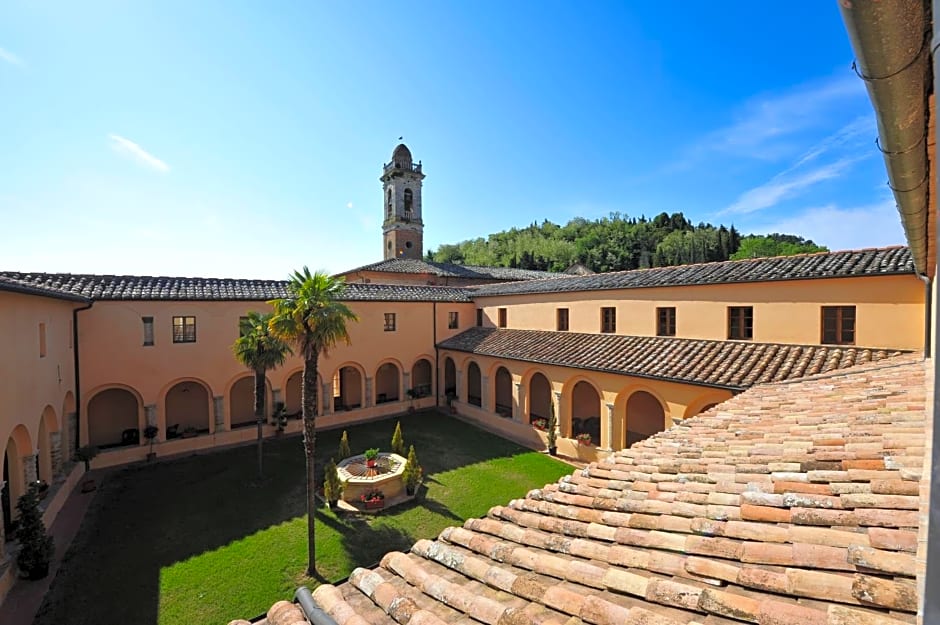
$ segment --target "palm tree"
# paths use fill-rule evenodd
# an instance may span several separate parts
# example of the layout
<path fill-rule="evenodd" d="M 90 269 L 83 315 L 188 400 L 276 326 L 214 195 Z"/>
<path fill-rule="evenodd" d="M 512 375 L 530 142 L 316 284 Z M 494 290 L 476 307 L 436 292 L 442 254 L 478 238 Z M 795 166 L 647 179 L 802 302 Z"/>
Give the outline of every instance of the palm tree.
<path fill-rule="evenodd" d="M 304 444 L 306 459 L 308 528 L 308 575 L 316 577 L 315 554 L 315 425 L 318 370 L 318 359 L 321 353 L 325 355 L 341 340 L 348 344 L 350 340 L 346 325 L 347 321 L 358 321 L 356 315 L 345 305 L 338 301 L 345 289 L 345 281 L 319 271 L 311 275 L 308 268 L 304 266 L 303 271 L 295 271 L 291 276 L 287 288 L 287 297 L 269 302 L 274 306 L 274 315 L 270 322 L 270 326 L 275 335 L 296 345 L 304 359 L 302 394 L 302 409 L 304 429 Z"/>
<path fill-rule="evenodd" d="M 263 477 L 263 432 L 265 400 L 265 385 L 266 371 L 282 365 L 290 351 L 290 347 L 270 330 L 271 313 L 264 314 L 252 311 L 240 319 L 239 329 L 240 333 L 239 337 L 232 346 L 236 359 L 254 372 L 254 411 L 257 422 L 257 449 L 259 478 Z"/>

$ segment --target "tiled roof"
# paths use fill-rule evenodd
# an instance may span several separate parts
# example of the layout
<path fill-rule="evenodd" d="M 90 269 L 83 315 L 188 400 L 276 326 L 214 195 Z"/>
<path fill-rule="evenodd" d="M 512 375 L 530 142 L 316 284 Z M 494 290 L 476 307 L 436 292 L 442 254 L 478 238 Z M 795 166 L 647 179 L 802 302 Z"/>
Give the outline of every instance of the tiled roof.
<path fill-rule="evenodd" d="M 63 290 L 16 279 L 0 273 L 0 291 L 4 291 L 20 293 L 30 295 L 34 295 L 79 302 L 88 302 L 88 299 L 79 295 Z"/>
<path fill-rule="evenodd" d="M 270 280 L 200 278 L 37 273 L 0 272 L 0 278 L 40 289 L 75 295 L 96 300 L 182 300 L 263 301 L 287 296 L 286 281 Z M 471 302 L 467 290 L 458 288 L 414 285 L 347 284 L 344 301 L 430 301 Z"/>
<path fill-rule="evenodd" d="M 375 569 L 356 569 L 345 584 L 318 586 L 313 601 L 340 625 L 546 624 L 639 625 L 876 625 L 914 623 L 919 601 L 915 583 L 919 498 L 925 435 L 925 364 L 909 356 L 890 363 L 876 363 L 817 378 L 757 387 L 606 459 L 457 527 L 446 528 L 435 540 L 419 540 L 408 553 L 390 552 Z M 297 607 L 280 601 L 267 613 L 266 625 L 306 622 Z"/>
<path fill-rule="evenodd" d="M 659 337 L 504 329 L 476 327 L 467 330 L 438 344 L 440 348 L 501 358 L 667 380 L 739 390 L 761 383 L 777 382 L 840 369 L 901 354 L 898 350 L 867 349 L 858 347 L 793 345 L 732 341 L 715 341 Z"/>
<path fill-rule="evenodd" d="M 913 274 L 914 268 L 909 249 L 905 247 L 832 252 L 687 265 L 597 274 L 587 276 L 565 277 L 558 280 L 486 285 L 475 288 L 475 296 L 489 296 L 534 293 L 659 287 L 790 280 L 900 274 Z"/>
<path fill-rule="evenodd" d="M 444 277 L 486 280 L 497 280 L 520 281 L 545 279 L 562 277 L 566 274 L 549 272 L 502 267 L 494 267 L 463 265 L 448 263 L 430 262 L 418 259 L 390 259 L 357 268 L 344 273 L 363 271 L 415 274 L 427 274 Z"/>

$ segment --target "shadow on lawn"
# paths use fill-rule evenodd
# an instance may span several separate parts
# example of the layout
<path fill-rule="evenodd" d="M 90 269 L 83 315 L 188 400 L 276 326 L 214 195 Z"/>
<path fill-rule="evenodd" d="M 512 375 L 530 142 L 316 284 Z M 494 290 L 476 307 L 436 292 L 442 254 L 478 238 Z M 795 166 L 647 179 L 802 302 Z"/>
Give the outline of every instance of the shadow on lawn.
<path fill-rule="evenodd" d="M 33 625 L 69 623 L 75 625 L 122 622 L 150 625 L 158 623 L 161 569 L 305 514 L 304 454 L 300 436 L 266 440 L 264 456 L 265 480 L 257 481 L 254 444 L 147 465 L 130 466 L 104 476 L 87 514 Z M 406 445 L 414 444 L 428 481 L 434 481 L 433 474 L 499 457 L 513 456 L 529 450 L 435 411 L 425 411 L 347 428 L 353 454 L 374 446 L 388 451 L 396 422 L 400 418 Z M 373 565 L 389 549 L 407 550 L 416 538 L 389 526 L 339 520 L 329 521 L 330 515 L 322 515 L 325 522 L 341 524 L 344 548 L 363 566 Z M 322 465 L 337 453 L 341 429 L 317 433 L 318 475 L 322 476 Z M 457 521 L 462 520 L 441 503 L 425 498 L 416 503 Z"/>

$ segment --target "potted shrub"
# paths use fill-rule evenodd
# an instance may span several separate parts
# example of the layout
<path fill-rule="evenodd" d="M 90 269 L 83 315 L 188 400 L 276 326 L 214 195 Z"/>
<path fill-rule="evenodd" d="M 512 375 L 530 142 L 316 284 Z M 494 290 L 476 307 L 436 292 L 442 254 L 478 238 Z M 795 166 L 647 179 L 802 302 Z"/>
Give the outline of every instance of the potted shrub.
<path fill-rule="evenodd" d="M 539 430 L 546 431 L 548 424 L 548 420 L 542 417 L 538 417 L 531 420 L 531 425 L 535 428 Z"/>
<path fill-rule="evenodd" d="M 287 425 L 288 417 L 285 405 L 283 402 L 276 402 L 272 417 L 272 423 L 276 428 L 276 435 L 278 436 L 282 435 Z"/>
<path fill-rule="evenodd" d="M 576 435 L 576 439 L 579 445 L 590 446 L 592 443 L 591 436 L 588 432 L 583 432 Z"/>
<path fill-rule="evenodd" d="M 325 467 L 323 493 L 329 507 L 335 509 L 338 501 L 344 489 L 344 484 L 340 479 L 335 461 L 332 457 Z"/>
<path fill-rule="evenodd" d="M 347 432 L 344 430 L 341 437 L 339 445 L 338 454 L 340 461 L 350 457 L 352 455 L 351 450 L 349 444 Z"/>
<path fill-rule="evenodd" d="M 552 457 L 557 455 L 557 433 L 558 428 L 557 419 L 554 408 L 554 403 L 552 403 L 550 407 L 550 417 L 548 423 L 546 424 L 547 430 L 547 444 L 549 453 Z"/>
<path fill-rule="evenodd" d="M 364 493 L 360 497 L 360 499 L 363 504 L 365 509 L 380 509 L 384 507 L 384 503 L 385 495 L 381 490 L 373 489 Z"/>
<path fill-rule="evenodd" d="M 87 445 L 78 449 L 73 456 L 75 460 L 83 462 L 86 474 L 90 471 L 90 463 L 98 454 L 98 448 L 93 445 Z M 83 481 L 82 486 L 82 492 L 90 492 L 95 490 L 96 486 L 94 479 L 90 478 Z"/>
<path fill-rule="evenodd" d="M 409 413 L 413 413 L 416 411 L 414 401 L 420 397 L 419 393 L 415 388 L 411 388 L 406 391 L 410 401 L 410 404 L 408 410 Z"/>
<path fill-rule="evenodd" d="M 149 443 L 149 450 L 147 457 L 148 462 L 153 460 L 156 456 L 153 450 L 154 439 L 158 436 L 159 428 L 154 425 L 149 425 L 145 427 L 143 434 L 145 438 Z"/>
<path fill-rule="evenodd" d="M 422 469 L 418 462 L 414 445 L 411 445 L 408 454 L 407 460 L 403 470 L 402 477 L 406 487 L 406 495 L 414 495 L 422 476 Z"/>
<path fill-rule="evenodd" d="M 38 489 L 35 484 L 31 484 L 26 492 L 19 500 L 16 506 L 20 514 L 19 523 L 16 535 L 21 547 L 16 559 L 21 575 L 27 579 L 34 580 L 42 579 L 48 575 L 50 562 L 54 554 L 54 544 L 53 539 L 47 532 L 42 520 L 39 508 Z"/>
<path fill-rule="evenodd" d="M 446 394 L 446 403 L 449 409 L 452 414 L 456 414 L 456 409 L 454 405 L 453 405 L 457 398 L 456 393 L 450 392 Z"/>
<path fill-rule="evenodd" d="M 396 423 L 396 427 L 391 440 L 391 451 L 396 454 L 400 455 L 404 455 L 404 442 L 400 424 L 400 421 Z"/>
<path fill-rule="evenodd" d="M 371 468 L 375 467 L 376 463 L 379 453 L 379 448 L 370 448 L 365 451 L 364 455 L 366 462 L 367 467 Z"/>
<path fill-rule="evenodd" d="M 187 426 L 183 431 L 181 435 L 182 438 L 190 438 L 198 436 L 198 430 L 193 426 Z"/>

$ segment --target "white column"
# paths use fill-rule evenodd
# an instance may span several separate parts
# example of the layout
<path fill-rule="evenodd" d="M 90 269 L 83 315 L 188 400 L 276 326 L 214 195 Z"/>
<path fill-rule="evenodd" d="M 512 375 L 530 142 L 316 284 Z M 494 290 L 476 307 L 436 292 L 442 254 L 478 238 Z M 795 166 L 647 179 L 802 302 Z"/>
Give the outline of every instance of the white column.
<path fill-rule="evenodd" d="M 224 396 L 214 396 L 213 400 L 215 423 L 215 431 L 217 432 L 225 430 L 224 398 Z"/>
<path fill-rule="evenodd" d="M 556 417 L 559 437 L 566 437 L 571 434 L 563 426 L 563 416 L 561 410 L 562 402 L 561 404 L 562 393 L 558 391 L 553 391 L 554 403 L 554 408 Z"/>
<path fill-rule="evenodd" d="M 328 383 L 322 383 L 322 414 L 327 415 L 332 413 L 333 409 L 333 401 L 332 384 Z"/>
<path fill-rule="evenodd" d="M 366 377 L 365 382 L 365 396 L 363 404 L 366 408 L 373 406 L 373 377 Z"/>
<path fill-rule="evenodd" d="M 399 400 L 405 400 L 409 399 L 408 391 L 411 390 L 410 372 L 404 371 L 402 373 L 402 388 L 400 391 Z"/>
<path fill-rule="evenodd" d="M 604 426 L 604 432 L 606 436 L 606 440 L 602 440 L 601 442 L 603 446 L 602 449 L 609 451 L 614 449 L 614 443 L 613 439 L 614 435 L 614 429 L 613 425 L 614 421 L 614 403 L 607 403 L 606 405 L 607 411 Z"/>
<path fill-rule="evenodd" d="M 488 376 L 481 375 L 481 386 L 480 390 L 481 394 L 481 408 L 488 412 L 494 412 L 495 410 L 494 403 L 489 392 L 489 381 Z"/>
<path fill-rule="evenodd" d="M 455 369 L 455 382 L 457 398 L 456 401 L 461 402 L 466 402 L 466 398 L 463 394 L 463 388 L 465 385 L 463 382 L 463 372 L 459 369 Z"/>
<path fill-rule="evenodd" d="M 516 382 L 514 385 L 515 390 L 513 408 L 513 419 L 518 422 L 522 422 L 525 421 L 524 415 L 525 397 L 525 386 L 520 382 Z"/>
<path fill-rule="evenodd" d="M 52 476 L 53 480 L 61 476 L 63 463 L 62 458 L 62 440 L 61 431 L 49 433 L 51 456 L 51 462 Z"/>
<path fill-rule="evenodd" d="M 36 453 L 22 457 L 22 463 L 25 482 L 27 487 L 38 479 L 37 466 L 37 460 L 39 455 L 37 450 Z M 10 504 L 15 506 L 15 501 Z"/>

